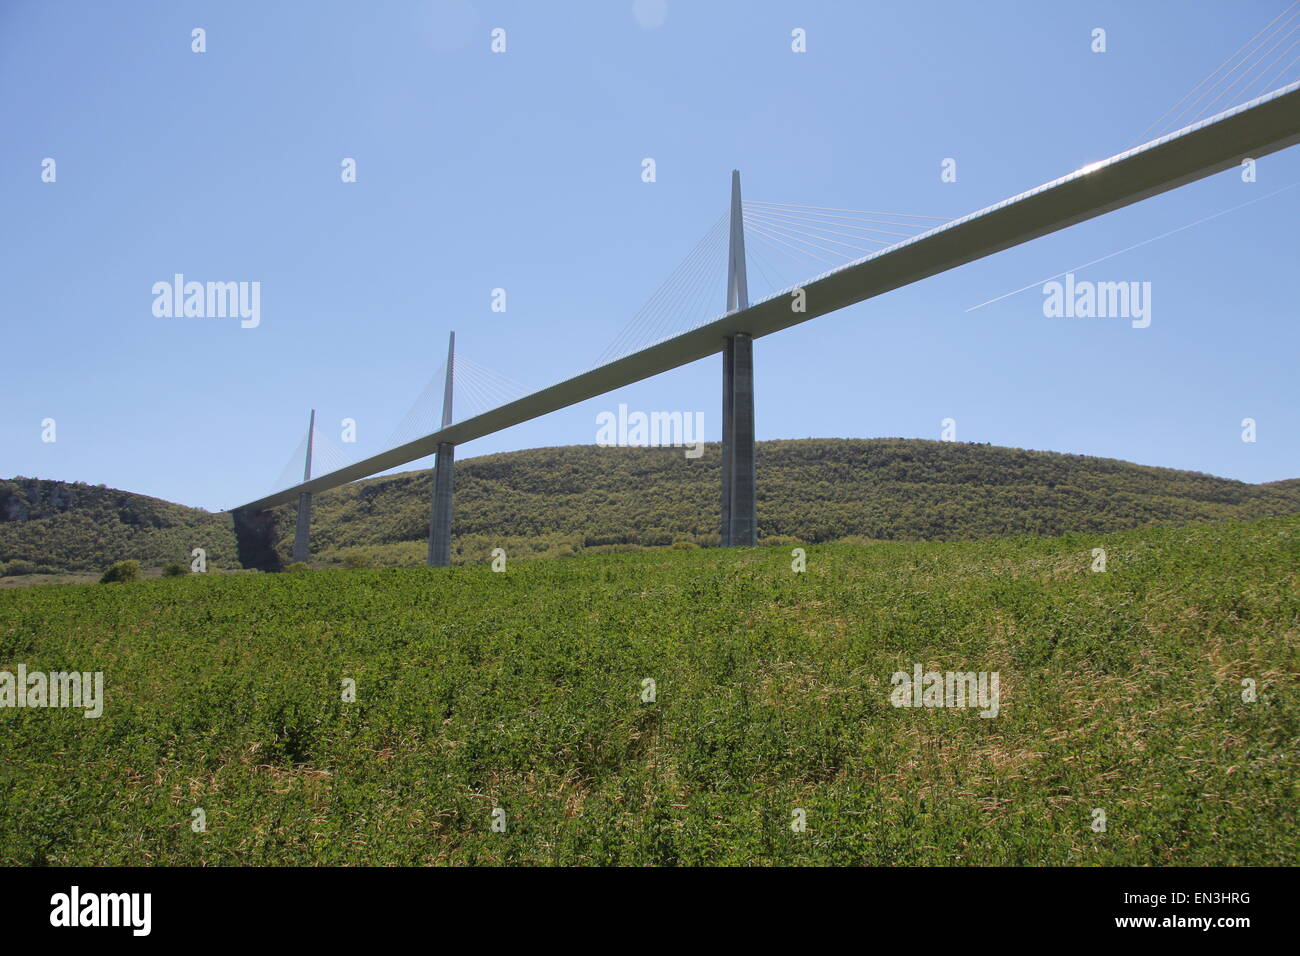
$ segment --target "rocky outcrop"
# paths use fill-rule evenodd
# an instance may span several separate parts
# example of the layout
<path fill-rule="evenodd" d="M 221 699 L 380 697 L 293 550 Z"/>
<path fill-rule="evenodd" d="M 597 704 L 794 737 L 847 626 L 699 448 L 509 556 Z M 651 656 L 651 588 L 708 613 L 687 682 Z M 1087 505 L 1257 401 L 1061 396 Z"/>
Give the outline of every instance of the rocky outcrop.
<path fill-rule="evenodd" d="M 281 571 L 283 562 L 276 548 L 277 532 L 277 514 L 271 510 L 253 512 L 244 510 L 231 511 L 235 533 L 238 559 L 243 568 L 253 568 L 264 571 Z"/>

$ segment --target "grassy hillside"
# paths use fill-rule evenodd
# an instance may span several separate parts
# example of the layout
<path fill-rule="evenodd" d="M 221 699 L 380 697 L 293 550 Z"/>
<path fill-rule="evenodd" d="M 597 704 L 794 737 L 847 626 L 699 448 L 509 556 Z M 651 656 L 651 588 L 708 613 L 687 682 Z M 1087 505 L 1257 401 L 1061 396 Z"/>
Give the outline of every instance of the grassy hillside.
<path fill-rule="evenodd" d="M 1300 777 L 1300 517 L 1255 522 L 976 542 L 810 546 L 806 574 L 792 573 L 788 547 L 660 551 L 516 563 L 499 575 L 484 567 L 194 576 L 124 585 L 41 587 L 0 592 L 0 668 L 103 670 L 107 703 L 99 720 L 55 710 L 0 710 L 0 864 L 483 863 L 1300 864 L 1296 782 Z M 891 673 L 924 669 L 999 672 L 1000 713 L 891 707 Z M 1107 549 L 1107 571 L 1091 572 L 1092 548 Z M 505 811 L 506 833 L 491 832 L 492 809 Z M 807 832 L 791 832 L 793 810 L 806 811 Z M 340 699 L 343 679 L 356 680 L 356 702 Z M 644 678 L 657 682 L 657 700 L 641 701 Z M 1242 701 L 1242 680 L 1255 681 L 1259 699 Z M 192 831 L 194 809 L 205 811 L 207 832 Z M 1092 830 L 1095 808 L 1107 813 L 1106 832 Z"/>
<path fill-rule="evenodd" d="M 1142 466 L 1114 460 L 979 445 L 902 439 L 854 440 L 810 439 L 757 444 L 759 537 L 786 536 L 817 543 L 853 536 L 884 540 L 955 540 L 1019 534 L 1059 534 L 1069 531 L 1104 532 L 1150 524 L 1274 516 L 1300 512 L 1300 482 L 1252 485 L 1197 473 Z M 718 543 L 719 450 L 711 444 L 700 459 L 687 460 L 680 449 L 564 447 L 494 455 L 457 463 L 454 555 L 463 560 L 484 560 L 494 546 L 522 552 L 573 553 L 584 548 L 630 544 L 654 547 L 682 539 L 705 545 Z M 319 497 L 313 509 L 313 548 L 324 560 L 352 548 L 368 548 L 385 563 L 423 561 L 432 473 L 416 472 L 353 484 Z M 287 508 L 279 523 L 282 555 L 290 552 L 296 508 Z M 381 548 L 394 542 L 411 542 L 410 548 Z"/>
<path fill-rule="evenodd" d="M 1097 533 L 1148 525 L 1300 513 L 1300 481 L 1253 485 L 1200 474 L 1097 458 L 976 445 L 901 439 L 855 440 L 810 439 L 758 443 L 759 535 L 819 543 L 853 536 L 884 540 L 954 540 L 1021 534 Z M 537 449 L 465 460 L 457 463 L 453 560 L 482 561 L 497 546 L 514 556 L 575 554 L 585 550 L 664 545 L 676 541 L 718 543 L 719 447 L 710 444 L 701 459 L 686 459 L 681 449 L 569 447 Z M 94 570 L 128 557 L 150 566 L 187 558 L 192 547 L 203 546 L 215 568 L 237 566 L 230 518 L 106 489 L 23 479 L 0 484 L 0 560 L 21 559 L 58 570 Z M 354 551 L 381 565 L 418 565 L 425 559 L 432 472 L 420 471 L 355 483 L 316 497 L 313 515 L 313 556 L 327 565 Z M 277 550 L 283 561 L 290 555 L 296 507 L 275 509 Z"/>

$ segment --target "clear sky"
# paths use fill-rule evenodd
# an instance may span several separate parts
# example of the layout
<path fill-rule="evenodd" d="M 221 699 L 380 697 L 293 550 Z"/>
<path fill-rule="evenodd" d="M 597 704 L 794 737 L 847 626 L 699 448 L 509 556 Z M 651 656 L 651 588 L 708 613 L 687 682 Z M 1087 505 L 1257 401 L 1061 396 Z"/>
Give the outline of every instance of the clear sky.
<path fill-rule="evenodd" d="M 99 483 L 208 508 L 227 508 L 271 490 L 316 408 L 324 432 L 356 419 L 355 456 L 377 452 L 443 362 L 449 329 L 466 357 L 529 386 L 544 386 L 588 367 L 726 210 L 731 169 L 741 169 L 746 199 L 944 217 L 961 215 L 1120 151 L 1278 15 L 1289 0 L 1221 2 L 632 2 L 5 2 L 0 5 L 0 279 L 2 283 L 0 473 Z M 958 440 L 1106 456 L 1260 482 L 1300 476 L 1299 251 L 1300 148 L 1260 160 L 1253 184 L 1234 170 L 755 342 L 758 438 L 906 436 L 939 439 L 942 419 L 955 418 Z M 717 356 L 466 445 L 457 457 L 535 446 L 594 443 L 597 412 L 617 408 L 704 411 L 708 439 L 719 437 L 720 360 Z M 1075 272 L 1079 280 L 1151 282 L 1151 325 L 1138 329 L 1123 319 L 1046 318 L 1041 280 L 1232 208 L 1229 213 Z M 260 322 L 154 316 L 153 284 L 179 273 L 189 280 L 261 282 Z M 1288 38 L 1278 48 L 1279 85 L 1300 76 Z M 725 294 L 720 259 L 712 310 L 721 313 Z M 341 182 L 343 158 L 356 159 L 357 182 Z M 1257 442 L 1240 440 L 1245 417 L 1257 420 Z M 507 290 L 507 311 L 491 311 L 493 288 Z M 191 52 L 193 28 L 206 30 L 206 53 Z M 940 181 L 943 159 L 956 159 L 957 181 Z M 492 29 L 505 29 L 506 52 L 491 52 Z M 793 29 L 806 30 L 806 53 L 791 51 Z M 43 159 L 56 160 L 56 182 L 42 182 Z M 971 307 L 1032 283 L 1032 288 L 970 312 Z M 57 441 L 41 441 L 45 418 L 55 419 Z M 1106 52 L 1092 52 L 1096 27 L 1106 30 Z M 644 158 L 655 159 L 656 181 L 642 181 Z"/>

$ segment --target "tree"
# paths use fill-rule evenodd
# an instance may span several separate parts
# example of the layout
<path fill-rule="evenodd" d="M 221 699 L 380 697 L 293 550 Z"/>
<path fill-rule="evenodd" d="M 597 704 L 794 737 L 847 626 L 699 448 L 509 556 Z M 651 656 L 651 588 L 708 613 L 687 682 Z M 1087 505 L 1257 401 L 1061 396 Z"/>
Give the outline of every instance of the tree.
<path fill-rule="evenodd" d="M 129 582 L 140 580 L 140 564 L 134 560 L 125 560 L 111 565 L 102 576 L 99 583 Z"/>

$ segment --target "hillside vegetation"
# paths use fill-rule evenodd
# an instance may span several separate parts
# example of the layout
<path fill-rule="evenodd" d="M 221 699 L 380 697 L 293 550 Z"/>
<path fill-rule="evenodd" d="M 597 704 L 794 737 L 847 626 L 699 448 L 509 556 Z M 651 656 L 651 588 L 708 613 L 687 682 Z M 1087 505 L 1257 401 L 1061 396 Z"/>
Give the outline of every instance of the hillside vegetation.
<path fill-rule="evenodd" d="M 193 547 L 205 547 L 211 564 L 220 567 L 237 568 L 234 539 L 229 517 L 141 495 L 100 486 L 21 477 L 0 481 L 0 558 L 0 573 L 9 570 L 8 563 L 20 562 L 26 567 L 9 573 L 81 572 L 100 571 L 117 560 L 134 559 L 151 568 L 182 559 L 188 564 Z"/>
<path fill-rule="evenodd" d="M 116 585 L 38 587 L 0 592 L 0 668 L 103 671 L 106 703 L 98 720 L 68 710 L 0 708 L 0 864 L 1109 864 L 1300 864 L 1296 787 L 1300 769 L 1300 517 L 1256 522 L 974 542 L 809 546 L 806 573 L 792 572 L 790 548 L 672 550 L 511 563 L 503 574 L 484 566 L 180 577 Z M 923 669 L 1000 673 L 999 714 L 891 706 L 891 674 Z M 1092 572 L 1094 547 L 1107 550 L 1106 572 Z M 504 812 L 505 832 L 492 832 L 493 809 Z M 355 680 L 355 701 L 343 700 L 344 680 Z M 800 809 L 807 830 L 791 830 Z"/>
<path fill-rule="evenodd" d="M 758 443 L 759 537 L 820 543 L 850 537 L 878 540 L 955 540 L 1022 534 L 1101 533 L 1139 526 L 1275 516 L 1300 512 L 1300 481 L 1255 485 L 1200 474 L 1096 458 L 977 445 L 902 439 L 857 440 L 809 439 Z M 705 545 L 718 543 L 719 446 L 709 445 L 700 459 L 686 459 L 681 449 L 560 447 L 491 455 L 457 462 L 453 560 L 482 562 L 496 546 L 517 557 L 665 545 L 679 540 Z M 210 567 L 238 567 L 230 518 L 109 489 L 26 479 L 0 483 L 0 561 L 19 559 L 53 570 L 90 571 L 129 557 L 149 567 L 189 558 L 192 547 L 205 547 Z M 425 470 L 358 482 L 315 497 L 311 546 L 315 562 L 331 565 L 352 552 L 378 565 L 418 565 L 425 560 L 432 472 Z M 296 506 L 275 508 L 276 550 L 284 563 L 291 552 Z"/>

